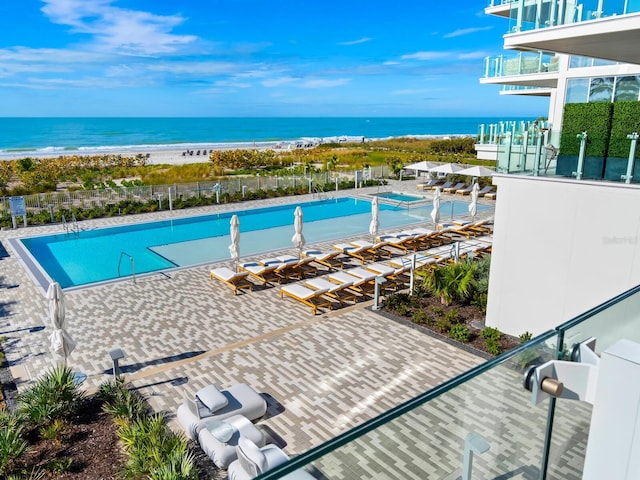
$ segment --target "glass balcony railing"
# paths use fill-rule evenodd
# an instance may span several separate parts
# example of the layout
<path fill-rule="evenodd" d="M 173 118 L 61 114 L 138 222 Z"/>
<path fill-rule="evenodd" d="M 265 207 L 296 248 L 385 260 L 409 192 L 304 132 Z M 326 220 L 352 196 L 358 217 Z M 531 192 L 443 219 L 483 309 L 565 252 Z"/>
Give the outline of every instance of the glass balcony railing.
<path fill-rule="evenodd" d="M 511 120 L 488 124 L 480 124 L 478 128 L 478 133 L 476 139 L 476 143 L 481 144 L 498 145 L 503 144 L 508 134 L 516 142 L 522 143 L 526 131 L 530 138 L 533 138 L 533 132 L 539 129 L 550 130 L 551 126 L 548 121 L 534 120 L 536 121 L 524 120 L 518 121 Z"/>
<path fill-rule="evenodd" d="M 540 478 L 566 480 L 579 480 L 582 476 L 591 415 L 591 406 L 583 402 L 550 398 L 533 407 L 530 393 L 522 387 L 523 373 L 532 365 L 539 365 L 551 359 L 568 359 L 568 353 L 576 343 L 596 337 L 596 353 L 600 353 L 619 339 L 640 340 L 640 286 L 609 301 L 507 353 L 501 355 L 327 442 L 260 476 L 264 480 L 273 480 L 294 472 L 293 478 L 313 478 L 303 475 L 302 469 L 312 473 L 314 478 L 339 479 L 401 479 Z"/>
<path fill-rule="evenodd" d="M 485 57 L 483 64 L 483 78 L 498 78 L 521 75 L 552 72 L 558 71 L 559 61 L 559 57 L 541 52 L 537 54 L 521 52 L 514 56 L 509 56 L 501 55 L 494 57 Z"/>
<path fill-rule="evenodd" d="M 489 0 L 488 6 L 489 8 L 504 5 L 508 5 L 515 2 L 520 1 L 518 0 Z"/>
<path fill-rule="evenodd" d="M 511 33 L 582 22 L 606 17 L 623 15 L 640 11 L 640 0 L 585 0 L 581 2 L 566 0 L 515 0 L 510 3 L 510 19 L 509 32 Z"/>

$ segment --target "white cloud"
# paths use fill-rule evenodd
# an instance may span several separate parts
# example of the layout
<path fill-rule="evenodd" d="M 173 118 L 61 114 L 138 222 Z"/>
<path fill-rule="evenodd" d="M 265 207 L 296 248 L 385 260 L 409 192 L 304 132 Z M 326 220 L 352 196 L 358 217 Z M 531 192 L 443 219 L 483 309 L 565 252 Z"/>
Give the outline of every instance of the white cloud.
<path fill-rule="evenodd" d="M 487 26 L 485 27 L 475 27 L 455 30 L 455 31 L 444 35 L 443 38 L 451 38 L 460 36 L 467 35 L 483 31 L 488 31 L 494 28 L 491 26 Z"/>
<path fill-rule="evenodd" d="M 400 63 L 401 62 L 393 61 L 387 61 L 382 64 L 384 65 L 390 66 L 395 65 L 399 65 Z"/>
<path fill-rule="evenodd" d="M 250 88 L 252 85 L 248 83 L 238 82 L 230 80 L 219 80 L 221 81 L 216 81 L 215 84 L 217 87 L 221 87 L 242 88 Z"/>
<path fill-rule="evenodd" d="M 101 51 L 110 51 L 128 55 L 139 55 L 144 56 L 171 53 L 177 51 L 179 47 L 195 41 L 197 37 L 190 35 L 177 35 L 171 33 L 172 29 L 182 24 L 186 20 L 178 15 L 160 16 L 148 12 L 126 9 L 112 6 L 112 0 L 43 0 L 46 5 L 41 9 L 54 23 L 71 26 L 74 32 L 93 35 L 96 48 Z"/>
<path fill-rule="evenodd" d="M 296 81 L 296 79 L 292 77 L 281 77 L 277 78 L 267 79 L 261 82 L 263 86 L 268 88 L 277 87 L 283 85 L 289 84 Z"/>
<path fill-rule="evenodd" d="M 350 79 L 337 79 L 333 80 L 325 79 L 310 79 L 303 82 L 300 86 L 303 88 L 308 88 L 312 89 L 319 88 L 330 88 L 340 86 L 349 83 Z"/>
<path fill-rule="evenodd" d="M 429 51 L 421 51 L 411 54 L 406 54 L 401 56 L 401 59 L 406 60 L 430 60 L 442 58 L 448 56 L 449 54 L 445 52 Z"/>
<path fill-rule="evenodd" d="M 426 93 L 430 91 L 429 89 L 403 89 L 399 90 L 393 91 L 390 93 L 393 95 L 420 95 Z"/>
<path fill-rule="evenodd" d="M 339 45 L 347 46 L 360 44 L 368 42 L 372 40 L 371 38 L 367 37 L 362 37 L 362 38 L 355 40 L 352 41 L 338 42 L 338 46 Z"/>
<path fill-rule="evenodd" d="M 473 60 L 482 59 L 488 56 L 489 54 L 485 51 L 476 51 L 472 52 L 462 53 L 458 54 L 457 58 L 461 60 Z"/>

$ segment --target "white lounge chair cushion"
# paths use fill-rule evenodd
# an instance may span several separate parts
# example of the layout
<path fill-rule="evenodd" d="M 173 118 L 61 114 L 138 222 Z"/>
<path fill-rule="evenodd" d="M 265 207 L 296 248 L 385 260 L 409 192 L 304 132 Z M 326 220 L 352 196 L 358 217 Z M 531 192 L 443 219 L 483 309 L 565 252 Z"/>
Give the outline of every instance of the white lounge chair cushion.
<path fill-rule="evenodd" d="M 237 273 L 226 267 L 220 267 L 210 271 L 212 275 L 217 277 L 226 282 L 235 279 L 245 277 L 248 275 L 248 272 L 239 272 Z"/>
<path fill-rule="evenodd" d="M 254 463 L 257 468 L 258 473 L 264 472 L 267 466 L 267 458 L 261 450 L 255 443 L 248 439 L 241 436 L 238 442 L 238 446 L 247 459 Z"/>
<path fill-rule="evenodd" d="M 208 408 L 211 413 L 214 413 L 224 407 L 228 406 L 228 401 L 227 397 L 222 394 L 218 388 L 214 385 L 208 385 L 202 389 L 197 392 L 195 396 Z"/>
<path fill-rule="evenodd" d="M 298 284 L 294 284 L 290 285 L 282 286 L 281 290 L 286 292 L 298 298 L 305 300 L 321 295 L 327 292 L 328 290 L 327 288 L 318 290 L 313 290 Z"/>

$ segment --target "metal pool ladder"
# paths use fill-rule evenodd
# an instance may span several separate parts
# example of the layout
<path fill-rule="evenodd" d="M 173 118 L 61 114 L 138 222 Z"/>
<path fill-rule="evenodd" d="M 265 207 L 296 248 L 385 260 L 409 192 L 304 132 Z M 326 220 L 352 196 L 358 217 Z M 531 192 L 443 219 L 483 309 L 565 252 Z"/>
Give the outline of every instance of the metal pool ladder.
<path fill-rule="evenodd" d="M 134 257 L 123 251 L 120 254 L 118 265 L 118 277 L 122 276 L 120 272 L 121 268 L 121 264 L 123 256 L 125 256 L 129 258 L 130 262 L 133 282 L 136 283 L 135 274 L 135 270 Z"/>

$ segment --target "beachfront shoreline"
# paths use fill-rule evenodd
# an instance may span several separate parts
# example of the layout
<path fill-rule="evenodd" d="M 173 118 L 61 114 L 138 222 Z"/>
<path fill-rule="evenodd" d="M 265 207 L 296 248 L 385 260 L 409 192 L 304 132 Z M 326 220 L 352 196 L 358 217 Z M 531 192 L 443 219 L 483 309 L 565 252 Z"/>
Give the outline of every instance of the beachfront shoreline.
<path fill-rule="evenodd" d="M 388 140 L 406 137 L 422 139 L 444 139 L 473 137 L 468 134 L 451 134 L 447 135 L 413 135 L 391 136 L 383 138 L 367 138 L 362 136 L 308 137 L 295 140 L 249 142 L 207 143 L 191 143 L 168 145 L 106 146 L 96 147 L 82 147 L 77 149 L 49 148 L 31 150 L 9 151 L 0 151 L 0 160 L 14 160 L 28 157 L 33 158 L 57 158 L 63 156 L 120 155 L 124 156 L 149 155 L 147 163 L 151 165 L 195 163 L 202 163 L 209 162 L 209 152 L 239 149 L 253 149 L 264 150 L 271 149 L 277 152 L 286 152 L 298 149 L 312 148 L 321 144 L 332 143 L 363 143 Z"/>

